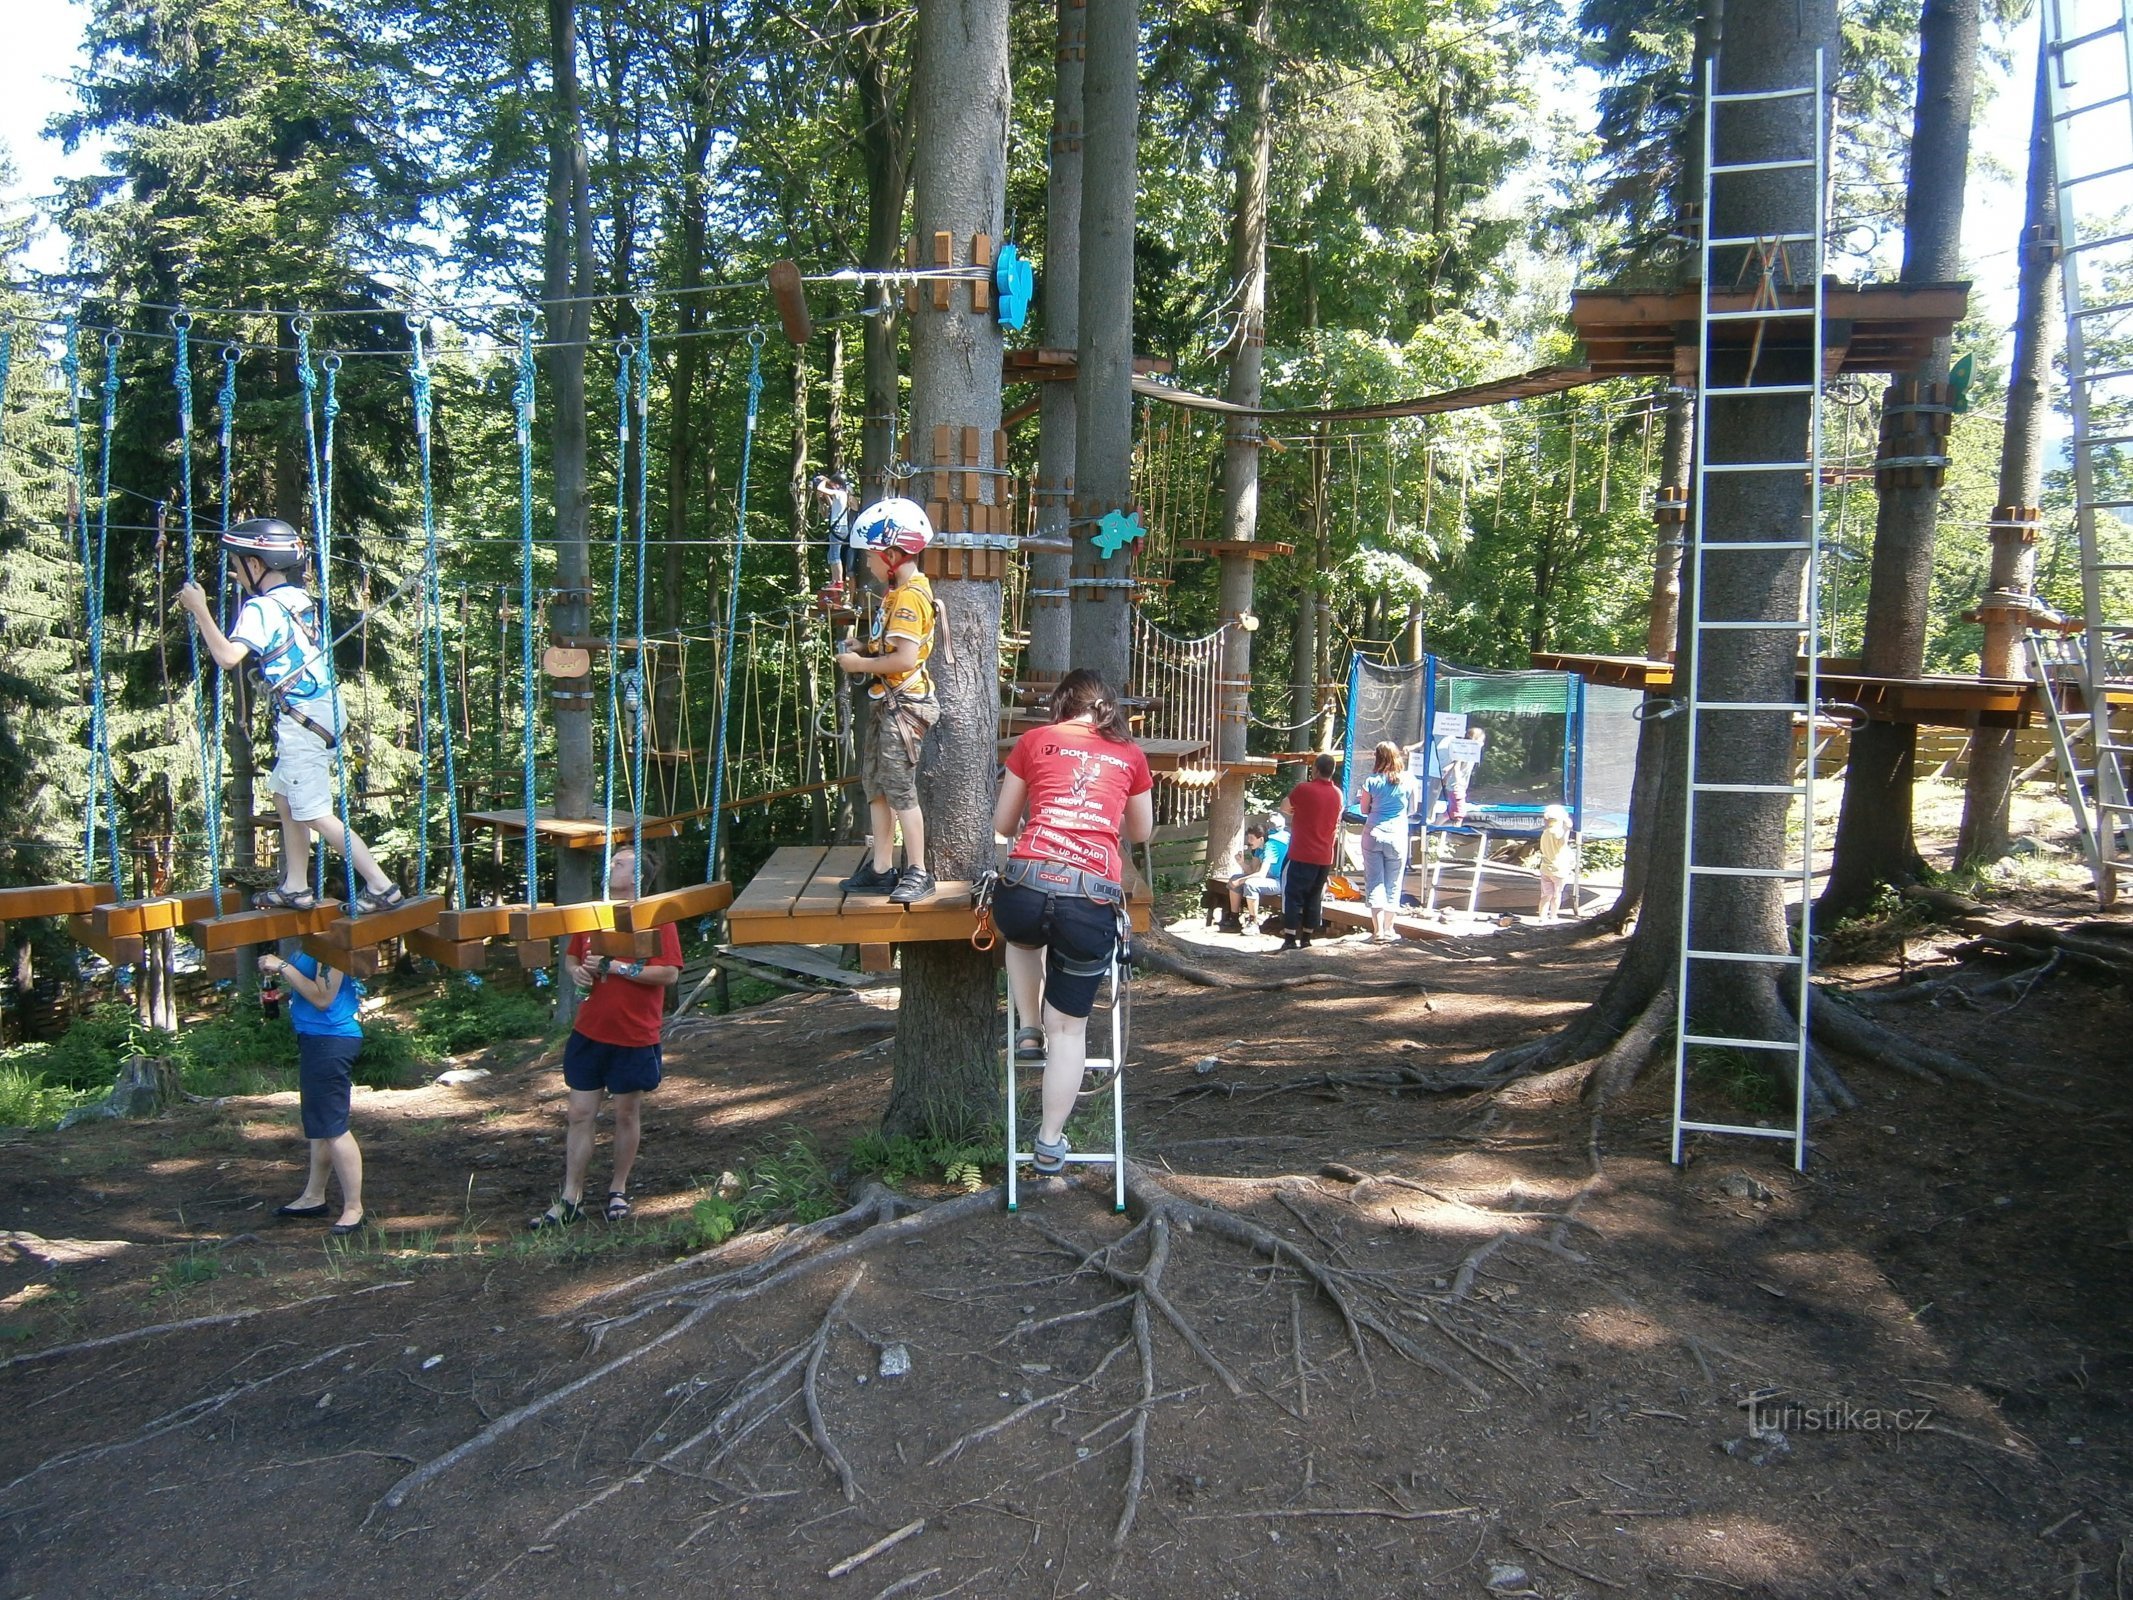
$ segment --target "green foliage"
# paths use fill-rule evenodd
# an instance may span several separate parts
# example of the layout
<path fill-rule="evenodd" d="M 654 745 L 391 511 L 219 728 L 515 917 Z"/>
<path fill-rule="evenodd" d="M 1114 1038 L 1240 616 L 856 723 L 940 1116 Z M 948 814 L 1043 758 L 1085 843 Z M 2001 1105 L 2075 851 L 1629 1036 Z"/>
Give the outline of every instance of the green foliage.
<path fill-rule="evenodd" d="M 675 1227 L 671 1242 L 681 1249 L 694 1251 L 715 1247 L 733 1236 L 741 1228 L 741 1220 L 733 1204 L 717 1194 L 706 1192 L 699 1195 L 684 1218 Z"/>
<path fill-rule="evenodd" d="M 220 1257 L 211 1251 L 193 1245 L 182 1255 L 172 1259 L 152 1275 L 149 1285 L 150 1296 L 159 1297 L 213 1282 L 223 1274 L 223 1263 Z"/>
<path fill-rule="evenodd" d="M 76 1089 L 49 1082 L 36 1070 L 10 1061 L 0 1061 L 0 1127 L 46 1127 L 54 1125 L 69 1111 L 98 1097 L 100 1090 Z"/>
<path fill-rule="evenodd" d="M 790 1129 L 781 1141 L 766 1141 L 752 1148 L 745 1159 L 743 1193 L 731 1206 L 739 1228 L 756 1227 L 769 1220 L 784 1218 L 803 1223 L 819 1220 L 839 1210 L 836 1186 L 812 1136 L 799 1129 Z"/>
<path fill-rule="evenodd" d="M 109 1089 L 121 1058 L 154 1037 L 140 1028 L 130 1005 L 111 1001 L 95 1007 L 75 1021 L 59 1038 L 48 1042 L 20 1045 L 0 1052 L 0 1066 L 12 1067 L 50 1088 L 103 1091 Z"/>
<path fill-rule="evenodd" d="M 546 1035 L 553 1023 L 553 1004 L 545 990 L 513 990 L 492 982 L 475 985 L 448 980 L 440 992 L 416 1008 L 416 1042 L 421 1049 L 434 1055 L 453 1055 L 502 1041 L 536 1039 Z"/>
<path fill-rule="evenodd" d="M 854 1141 L 847 1159 L 849 1170 L 855 1175 L 877 1174 L 893 1184 L 913 1181 L 938 1182 L 973 1190 L 982 1186 L 982 1171 L 986 1165 L 998 1166 L 1002 1142 L 997 1136 L 989 1142 L 901 1134 L 891 1137 L 873 1131 Z"/>

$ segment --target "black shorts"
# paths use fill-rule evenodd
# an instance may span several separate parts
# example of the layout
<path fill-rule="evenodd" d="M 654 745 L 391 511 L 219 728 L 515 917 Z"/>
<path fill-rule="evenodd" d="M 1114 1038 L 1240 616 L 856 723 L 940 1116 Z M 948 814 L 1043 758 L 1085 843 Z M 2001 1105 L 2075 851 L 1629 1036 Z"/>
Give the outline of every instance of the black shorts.
<path fill-rule="evenodd" d="M 578 1092 L 601 1092 L 617 1095 L 648 1091 L 657 1087 L 661 1080 L 663 1063 L 661 1045 L 621 1046 L 593 1040 L 573 1031 L 565 1045 L 562 1064 L 567 1087 Z"/>
<path fill-rule="evenodd" d="M 996 930 L 1011 944 L 1024 948 L 1043 948 L 1047 953 L 1044 1000 L 1064 1016 L 1086 1018 L 1092 1011 L 1097 991 L 1111 966 L 1118 940 L 1115 907 L 1076 895 L 1049 895 L 1028 886 L 1009 884 L 997 889 L 992 908 Z"/>
<path fill-rule="evenodd" d="M 353 1066 L 363 1044 L 362 1038 L 334 1035 L 298 1034 L 300 1109 L 304 1136 L 308 1139 L 332 1139 L 348 1132 Z"/>

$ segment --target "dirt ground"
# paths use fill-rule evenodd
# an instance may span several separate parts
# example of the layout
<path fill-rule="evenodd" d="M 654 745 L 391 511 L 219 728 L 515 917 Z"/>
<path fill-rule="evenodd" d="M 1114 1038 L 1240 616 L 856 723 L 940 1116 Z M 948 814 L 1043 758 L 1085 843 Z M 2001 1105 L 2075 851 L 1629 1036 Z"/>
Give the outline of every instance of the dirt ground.
<path fill-rule="evenodd" d="M 1620 945 L 1574 932 L 1516 928 L 1480 940 L 1374 951 L 1353 938 L 1294 957 L 1210 949 L 1208 963 L 1247 980 L 1322 971 L 1332 980 L 1281 992 L 1141 984 L 1129 1098 L 1132 1151 L 1172 1193 L 1249 1218 L 1319 1264 L 1383 1330 L 1353 1332 L 1307 1278 L 1197 1224 L 1131 1239 L 1101 1177 L 1037 1188 L 1013 1216 L 989 1197 L 811 1247 L 779 1228 L 678 1266 L 653 1240 L 703 1179 L 798 1126 L 833 1156 L 879 1119 L 893 1015 L 848 995 L 800 996 L 678 1029 L 647 1122 L 637 1223 L 530 1246 L 518 1227 L 549 1196 L 560 1166 L 559 1078 L 538 1063 L 458 1088 L 358 1094 L 376 1235 L 345 1252 L 269 1213 L 300 1184 L 293 1095 L 0 1142 L 0 1436 L 0 1595 L 535 1595 L 1065 1596 L 2125 1596 L 2133 1584 L 2132 1016 L 2124 989 L 2055 973 L 2014 1003 L 1888 1006 L 1879 1014 L 1989 1070 L 2026 1100 L 1845 1064 L 1863 1108 L 1819 1126 L 1804 1176 L 1772 1144 L 1704 1143 L 1684 1170 L 1667 1163 L 1668 1080 L 1656 1071 L 1596 1129 L 1581 1105 L 1341 1083 L 1341 1075 L 1454 1066 L 1561 1022 L 1598 989 Z M 1833 975 L 1869 990 L 1935 975 L 1954 936 L 1922 935 Z M 488 1428 L 486 1441 L 386 1505 L 396 1482 Z M 2029 890 L 2028 915 L 2082 917 L 2076 893 Z M 1146 1452 L 1132 1528 L 1114 1551 L 1136 1450 Z M 1155 1295 L 1132 1293 L 1151 1243 L 1168 1252 Z M 48 1357 L 45 1350 L 156 1325 L 166 1330 Z M 582 1385 L 508 1428 L 516 1407 Z"/>

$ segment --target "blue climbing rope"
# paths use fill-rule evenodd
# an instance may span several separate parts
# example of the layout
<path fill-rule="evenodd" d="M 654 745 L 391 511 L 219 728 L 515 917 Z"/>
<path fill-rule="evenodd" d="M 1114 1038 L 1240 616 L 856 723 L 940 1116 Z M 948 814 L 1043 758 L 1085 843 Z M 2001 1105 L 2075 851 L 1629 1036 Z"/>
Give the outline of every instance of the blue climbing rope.
<path fill-rule="evenodd" d="M 111 493 L 110 474 L 119 387 L 118 355 L 121 339 L 116 332 L 104 335 L 105 363 L 102 394 L 98 506 L 93 557 L 86 562 L 87 616 L 90 649 L 92 762 L 86 830 L 86 872 L 94 875 L 96 819 L 100 803 L 103 810 L 110 863 L 110 876 L 115 892 L 122 893 L 120 859 L 117 840 L 115 784 L 111 760 L 104 678 L 104 602 Z"/>
<path fill-rule="evenodd" d="M 429 704 L 432 686 L 442 745 L 450 855 L 452 905 L 464 906 L 464 853 L 458 800 L 448 672 L 445 657 L 439 559 L 432 477 L 432 379 L 419 318 L 406 318 L 412 345 L 410 377 L 419 450 L 424 541 L 424 590 L 423 621 L 425 666 L 434 670 L 434 679 L 425 674 L 420 795 L 418 893 L 426 891 L 429 790 Z"/>
<path fill-rule="evenodd" d="M 320 383 L 311 359 L 311 318 L 299 314 L 290 321 L 298 342 L 298 380 L 304 391 L 304 418 L 308 462 L 311 473 L 319 636 L 323 644 L 323 666 L 337 739 L 342 747 L 336 761 L 338 809 L 343 832 L 342 851 L 346 898 L 352 912 L 358 897 L 355 866 L 348 843 L 352 837 L 344 718 L 334 657 L 329 564 L 332 509 L 334 439 L 340 407 L 336 388 L 341 356 L 327 351 L 319 365 L 325 376 L 323 402 L 314 416 L 314 399 Z M 323 416 L 323 441 L 317 419 Z"/>
<path fill-rule="evenodd" d="M 5 400 L 12 359 L 12 327 L 0 328 L 0 433 L 4 433 Z"/>
<path fill-rule="evenodd" d="M 177 394 L 181 475 L 184 577 L 188 585 L 197 579 L 196 523 L 193 448 L 194 393 L 190 362 L 189 334 L 193 317 L 180 311 L 169 318 L 175 337 L 173 384 Z M 186 628 L 195 729 L 200 761 L 204 821 L 211 893 L 218 911 L 221 905 L 221 815 L 219 776 L 210 757 L 210 726 L 197 628 Z"/>
<path fill-rule="evenodd" d="M 646 640 L 646 572 L 648 545 L 649 400 L 651 361 L 650 307 L 640 300 L 637 307 L 639 317 L 636 402 L 638 429 L 635 523 L 635 607 L 636 665 L 626 702 L 631 713 L 633 742 L 633 792 L 636 802 L 632 826 L 633 894 L 643 894 L 642 831 L 646 800 L 646 726 L 649 707 L 648 656 Z"/>
<path fill-rule="evenodd" d="M 746 416 L 737 493 L 736 533 L 729 572 L 718 722 L 714 748 L 711 807 L 708 830 L 705 882 L 716 880 L 722 797 L 727 756 L 728 725 L 734 648 L 736 640 L 741 571 L 745 552 L 749 475 L 762 388 L 761 355 L 765 337 L 759 330 L 750 334 L 751 355 Z"/>
<path fill-rule="evenodd" d="M 221 525 L 225 531 L 231 526 L 234 488 L 233 433 L 237 396 L 237 371 L 242 352 L 233 344 L 222 349 L 223 379 L 216 399 L 219 427 Z M 223 766 L 227 745 L 228 674 L 217 671 L 213 684 L 213 731 L 210 765 L 202 779 L 220 814 Z M 214 609 L 226 633 L 231 621 L 226 612 L 229 590 L 229 551 L 218 539 L 217 576 Z"/>
<path fill-rule="evenodd" d="M 538 905 L 536 806 L 536 688 L 534 650 L 534 487 L 532 432 L 536 394 L 532 311 L 518 311 L 519 359 L 514 394 L 521 488 L 521 589 L 523 790 L 527 906 Z"/>
<path fill-rule="evenodd" d="M 605 895 L 612 869 L 615 765 L 622 707 L 620 655 L 620 631 L 623 605 L 622 582 L 623 545 L 626 522 L 627 459 L 630 437 L 629 412 L 633 347 L 629 341 L 616 342 L 617 366 L 615 384 L 617 419 L 617 446 L 612 554 L 610 626 L 608 644 L 608 713 L 604 751 L 605 789 L 602 891 Z"/>

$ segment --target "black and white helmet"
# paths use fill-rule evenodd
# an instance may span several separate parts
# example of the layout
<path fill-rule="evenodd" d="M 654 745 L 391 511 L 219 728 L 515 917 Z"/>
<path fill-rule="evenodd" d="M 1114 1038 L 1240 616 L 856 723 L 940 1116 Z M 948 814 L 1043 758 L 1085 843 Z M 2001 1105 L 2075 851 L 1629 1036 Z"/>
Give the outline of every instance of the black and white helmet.
<path fill-rule="evenodd" d="M 270 569 L 285 571 L 301 567 L 309 557 L 309 549 L 302 535 L 287 522 L 274 518 L 253 518 L 240 523 L 226 530 L 221 537 L 224 547 L 233 553 L 254 557 Z"/>

